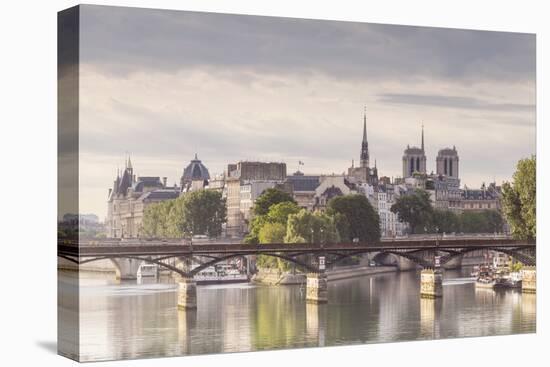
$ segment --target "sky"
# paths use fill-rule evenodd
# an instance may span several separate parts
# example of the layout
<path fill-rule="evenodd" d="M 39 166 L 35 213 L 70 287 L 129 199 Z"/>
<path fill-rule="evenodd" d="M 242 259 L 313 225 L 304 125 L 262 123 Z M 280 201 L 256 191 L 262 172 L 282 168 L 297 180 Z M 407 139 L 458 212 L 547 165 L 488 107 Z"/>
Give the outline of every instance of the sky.
<path fill-rule="evenodd" d="M 80 212 L 106 216 L 108 190 L 129 153 L 137 175 L 167 177 L 170 184 L 179 181 L 184 168 L 196 153 L 213 175 L 223 172 L 228 164 L 241 160 L 286 161 L 288 175 L 299 169 L 307 174 L 340 174 L 359 159 L 364 111 L 366 106 L 367 131 L 371 161 L 376 160 L 380 176 L 401 177 L 403 151 L 407 145 L 419 146 L 421 129 L 424 124 L 428 173 L 435 170 L 435 159 L 439 149 L 456 146 L 460 159 L 461 182 L 469 187 L 478 187 L 484 182 L 510 181 L 517 161 L 535 153 L 536 114 L 535 103 L 535 35 L 527 34 L 267 17 L 82 5 L 80 17 L 79 113 L 80 119 Z"/>

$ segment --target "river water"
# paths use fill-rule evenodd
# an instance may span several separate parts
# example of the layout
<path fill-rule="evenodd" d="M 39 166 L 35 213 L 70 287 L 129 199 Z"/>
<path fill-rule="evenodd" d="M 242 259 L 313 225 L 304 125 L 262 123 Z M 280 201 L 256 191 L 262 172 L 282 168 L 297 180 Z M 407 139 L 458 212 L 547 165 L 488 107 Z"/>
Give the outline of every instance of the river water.
<path fill-rule="evenodd" d="M 534 295 L 511 291 L 476 290 L 473 282 L 467 279 L 470 269 L 466 268 L 460 271 L 446 271 L 444 277 L 443 298 L 435 301 L 419 299 L 419 272 L 388 273 L 329 282 L 329 302 L 325 305 L 306 304 L 304 291 L 298 286 L 213 285 L 197 287 L 198 311 L 178 311 L 176 304 L 175 285 L 163 280 L 146 284 L 138 284 L 134 281 L 117 284 L 109 275 L 80 275 L 80 360 L 85 361 L 169 356 L 339 345 L 526 333 L 534 333 L 536 328 L 536 300 Z M 71 283 L 62 275 L 59 285 L 60 289 L 71 287 Z"/>

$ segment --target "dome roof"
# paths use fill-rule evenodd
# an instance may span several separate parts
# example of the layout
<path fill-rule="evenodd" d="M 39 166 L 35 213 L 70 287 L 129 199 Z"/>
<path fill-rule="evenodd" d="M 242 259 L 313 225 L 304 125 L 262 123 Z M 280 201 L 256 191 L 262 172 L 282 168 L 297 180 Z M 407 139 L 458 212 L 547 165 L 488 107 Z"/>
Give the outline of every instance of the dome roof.
<path fill-rule="evenodd" d="M 195 153 L 195 159 L 191 160 L 190 164 L 185 168 L 183 173 L 182 180 L 187 182 L 189 181 L 206 180 L 210 179 L 209 171 L 208 170 L 197 157 Z"/>

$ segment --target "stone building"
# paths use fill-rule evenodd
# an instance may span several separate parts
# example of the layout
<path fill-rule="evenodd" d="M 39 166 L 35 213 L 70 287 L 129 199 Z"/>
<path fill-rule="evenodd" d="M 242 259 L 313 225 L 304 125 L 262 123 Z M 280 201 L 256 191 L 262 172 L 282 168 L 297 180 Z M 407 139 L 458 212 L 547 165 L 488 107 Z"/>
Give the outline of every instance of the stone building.
<path fill-rule="evenodd" d="M 501 188 L 494 183 L 492 183 L 487 187 L 484 182 L 480 189 L 470 189 L 466 187 L 462 190 L 461 207 L 462 211 L 496 210 L 501 211 L 501 197 L 502 195 Z"/>
<path fill-rule="evenodd" d="M 248 224 L 251 219 L 251 210 L 254 203 L 258 196 L 268 187 L 278 187 L 284 190 L 288 190 L 283 184 L 286 179 L 286 164 L 277 162 L 258 162 L 240 161 L 235 164 L 228 164 L 225 180 L 225 186 L 227 213 L 226 234 L 232 237 L 240 237 L 246 233 L 248 229 Z"/>
<path fill-rule="evenodd" d="M 402 160 L 403 170 L 403 178 L 413 177 L 414 173 L 426 174 L 426 158 L 424 146 L 424 130 L 422 125 L 421 142 L 421 147 L 411 147 L 408 145 L 404 152 Z"/>
<path fill-rule="evenodd" d="M 459 178 L 459 157 L 457 152 L 456 147 L 451 148 L 446 148 L 439 150 L 436 160 L 436 174 L 457 179 Z"/>
<path fill-rule="evenodd" d="M 305 209 L 312 210 L 315 208 L 315 197 L 316 189 L 320 184 L 320 176 L 316 175 L 306 175 L 300 171 L 296 171 L 293 175 L 287 177 L 286 182 L 291 186 L 292 194 L 294 199 L 300 207 Z"/>
<path fill-rule="evenodd" d="M 107 236 L 114 238 L 132 238 L 139 237 L 144 211 L 147 206 L 153 203 L 177 198 L 180 193 L 180 189 L 176 185 L 168 188 L 166 178 L 154 177 L 136 177 L 133 172 L 133 167 L 129 157 L 122 175 L 117 171 L 117 176 L 113 183 L 113 188 L 109 189 L 108 200 L 108 210 L 106 222 Z"/>
<path fill-rule="evenodd" d="M 329 175 L 325 176 L 320 176 L 320 181 L 319 185 L 315 190 L 315 200 L 314 209 L 323 210 L 325 209 L 327 204 L 333 197 L 357 193 L 357 185 L 351 182 L 346 176 L 340 175 Z"/>

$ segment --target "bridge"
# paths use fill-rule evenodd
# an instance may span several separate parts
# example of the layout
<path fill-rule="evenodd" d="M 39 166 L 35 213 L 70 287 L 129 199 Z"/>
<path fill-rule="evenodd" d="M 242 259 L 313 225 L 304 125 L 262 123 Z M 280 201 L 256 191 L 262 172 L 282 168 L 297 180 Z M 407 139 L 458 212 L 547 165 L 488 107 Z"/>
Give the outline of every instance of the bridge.
<path fill-rule="evenodd" d="M 369 253 L 374 255 L 380 261 L 388 256 L 396 257 L 413 269 L 421 267 L 429 273 L 441 266 L 452 264 L 459 265 L 463 255 L 473 251 L 488 250 L 504 253 L 526 265 L 536 266 L 536 245 L 534 241 L 516 240 L 506 236 L 490 236 L 453 237 L 445 238 L 440 236 L 398 239 L 386 239 L 371 243 L 276 243 L 255 245 L 235 243 L 194 243 L 179 239 L 142 239 L 58 240 L 58 256 L 74 263 L 81 265 L 100 260 L 111 260 L 120 271 L 120 259 L 126 259 L 138 265 L 144 262 L 154 263 L 173 272 L 179 284 L 179 296 L 178 305 L 184 308 L 196 308 L 196 287 L 193 277 L 200 271 L 225 260 L 253 255 L 263 255 L 275 257 L 291 262 L 300 270 L 307 274 L 307 300 L 314 302 L 327 302 L 327 290 L 325 269 L 330 268 L 347 258 Z M 192 269 L 174 265 L 174 261 L 194 261 L 200 264 Z M 435 279 L 436 283 L 441 280 Z"/>

